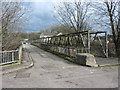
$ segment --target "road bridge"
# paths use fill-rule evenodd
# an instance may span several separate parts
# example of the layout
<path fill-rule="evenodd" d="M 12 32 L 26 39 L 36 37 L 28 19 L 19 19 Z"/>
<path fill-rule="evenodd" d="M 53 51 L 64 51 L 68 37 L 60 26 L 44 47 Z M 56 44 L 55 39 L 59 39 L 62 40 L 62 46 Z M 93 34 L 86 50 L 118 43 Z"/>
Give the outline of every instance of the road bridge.
<path fill-rule="evenodd" d="M 118 66 L 112 67 L 108 67 L 94 68 L 83 66 L 77 65 L 61 58 L 48 52 L 42 50 L 32 45 L 25 45 L 24 47 L 32 58 L 34 62 L 34 66 L 32 68 L 16 72 L 9 74 L 3 75 L 2 83 L 2 87 L 5 88 L 113 88 L 118 87 Z M 26 58 L 26 56 L 23 57 Z"/>

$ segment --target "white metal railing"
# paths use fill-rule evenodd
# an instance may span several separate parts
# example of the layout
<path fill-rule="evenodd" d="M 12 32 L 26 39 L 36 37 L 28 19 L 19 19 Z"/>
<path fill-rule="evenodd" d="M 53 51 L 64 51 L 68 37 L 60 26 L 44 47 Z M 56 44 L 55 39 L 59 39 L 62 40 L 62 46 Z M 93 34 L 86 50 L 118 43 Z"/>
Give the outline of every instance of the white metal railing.
<path fill-rule="evenodd" d="M 22 46 L 20 46 L 20 48 L 16 50 L 6 51 L 0 51 L 0 66 L 13 63 L 19 63 L 20 64 L 21 63 L 22 51 Z"/>

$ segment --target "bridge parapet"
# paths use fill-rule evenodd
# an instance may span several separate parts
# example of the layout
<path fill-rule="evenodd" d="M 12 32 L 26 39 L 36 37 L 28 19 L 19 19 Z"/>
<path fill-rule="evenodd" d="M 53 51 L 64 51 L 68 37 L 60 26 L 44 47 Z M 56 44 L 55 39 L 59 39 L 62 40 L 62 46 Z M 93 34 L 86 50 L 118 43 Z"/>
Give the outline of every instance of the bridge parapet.
<path fill-rule="evenodd" d="M 108 57 L 108 47 L 107 32 L 105 31 L 81 31 L 83 32 L 79 32 L 67 34 L 57 36 L 49 37 L 41 38 L 37 40 L 33 41 L 33 44 L 37 45 L 44 48 L 49 49 L 53 51 L 57 51 L 56 52 L 64 54 L 68 56 L 76 57 L 76 54 L 79 53 L 90 53 L 96 56 L 96 55 L 100 55 L 104 57 Z"/>

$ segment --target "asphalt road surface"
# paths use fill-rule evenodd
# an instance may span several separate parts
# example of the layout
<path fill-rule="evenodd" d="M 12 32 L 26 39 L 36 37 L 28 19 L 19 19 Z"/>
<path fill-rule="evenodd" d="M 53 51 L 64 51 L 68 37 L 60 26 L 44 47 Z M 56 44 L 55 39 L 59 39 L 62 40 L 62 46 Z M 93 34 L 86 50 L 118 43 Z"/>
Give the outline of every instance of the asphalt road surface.
<path fill-rule="evenodd" d="M 106 67 L 96 68 L 83 66 L 74 64 L 57 56 L 42 50 L 34 46 L 30 45 L 26 45 L 24 46 L 30 54 L 33 59 L 34 63 L 34 65 L 32 68 L 17 72 L 5 75 L 2 76 L 2 87 L 5 88 L 114 88 L 118 87 L 118 66 L 110 67 Z"/>

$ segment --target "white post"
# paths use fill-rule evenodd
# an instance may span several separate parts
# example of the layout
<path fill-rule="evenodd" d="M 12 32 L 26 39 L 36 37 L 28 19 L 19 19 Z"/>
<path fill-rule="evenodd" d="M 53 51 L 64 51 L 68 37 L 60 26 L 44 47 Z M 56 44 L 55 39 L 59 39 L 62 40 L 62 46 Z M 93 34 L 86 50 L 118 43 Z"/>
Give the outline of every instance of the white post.
<path fill-rule="evenodd" d="M 12 62 L 14 62 L 14 52 L 12 52 Z"/>
<path fill-rule="evenodd" d="M 18 52 L 19 56 L 19 64 L 21 64 L 22 54 L 22 47 L 21 45 Z"/>
<path fill-rule="evenodd" d="M 90 31 L 88 31 L 88 38 L 87 36 L 88 40 L 88 53 L 90 53 Z"/>
<path fill-rule="evenodd" d="M 108 59 L 108 41 L 107 32 L 105 32 L 105 50 L 106 56 Z"/>

